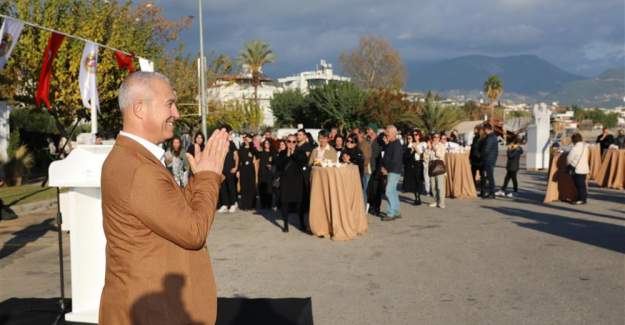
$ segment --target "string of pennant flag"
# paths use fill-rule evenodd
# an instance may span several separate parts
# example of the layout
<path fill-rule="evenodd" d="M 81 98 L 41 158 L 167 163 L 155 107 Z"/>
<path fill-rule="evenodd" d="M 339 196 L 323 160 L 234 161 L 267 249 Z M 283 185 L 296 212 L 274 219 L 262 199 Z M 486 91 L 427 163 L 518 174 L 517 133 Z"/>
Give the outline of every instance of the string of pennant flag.
<path fill-rule="evenodd" d="M 152 61 L 121 50 L 86 39 L 8 16 L 0 14 L 3 20 L 0 30 L 0 70 L 2 70 L 8 61 L 14 49 L 25 26 L 46 30 L 51 33 L 47 46 L 43 53 L 41 70 L 37 89 L 35 93 L 35 101 L 38 107 L 44 104 L 49 110 L 51 106 L 49 98 L 50 83 L 52 79 L 52 66 L 58 51 L 66 37 L 81 41 L 85 43 L 80 66 L 79 78 L 80 90 L 83 106 L 91 110 L 93 114 L 99 110 L 99 102 L 97 88 L 97 75 L 98 53 L 100 48 L 108 49 L 113 51 L 118 67 L 129 72 L 134 72 L 135 68 L 133 64 L 134 59 L 138 58 L 141 71 L 154 71 L 154 65 Z"/>

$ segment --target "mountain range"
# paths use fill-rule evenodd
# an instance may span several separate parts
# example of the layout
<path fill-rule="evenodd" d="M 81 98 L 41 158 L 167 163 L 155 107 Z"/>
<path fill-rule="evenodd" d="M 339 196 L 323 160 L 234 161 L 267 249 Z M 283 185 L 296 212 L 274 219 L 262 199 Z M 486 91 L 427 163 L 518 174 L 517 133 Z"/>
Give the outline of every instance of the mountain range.
<path fill-rule="evenodd" d="M 450 96 L 462 96 L 476 98 L 483 87 L 483 83 L 489 76 L 494 74 L 498 75 L 503 82 L 504 88 L 504 99 L 520 100 L 529 102 L 542 101 L 557 101 L 566 105 L 577 105 L 583 107 L 613 107 L 622 105 L 625 97 L 625 66 L 608 70 L 594 77 L 585 77 L 568 72 L 535 55 L 519 55 L 503 57 L 493 57 L 478 55 L 470 55 L 434 62 L 407 62 L 408 77 L 406 90 L 424 92 L 430 90 Z"/>

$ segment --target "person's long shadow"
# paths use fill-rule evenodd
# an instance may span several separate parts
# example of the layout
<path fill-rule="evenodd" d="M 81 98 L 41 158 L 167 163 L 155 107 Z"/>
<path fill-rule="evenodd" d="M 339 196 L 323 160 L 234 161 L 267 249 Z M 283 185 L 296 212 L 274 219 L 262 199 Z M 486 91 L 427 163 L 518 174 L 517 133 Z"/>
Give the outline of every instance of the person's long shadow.
<path fill-rule="evenodd" d="M 201 325 L 206 325 L 206 324 L 192 320 L 182 301 L 182 289 L 185 284 L 185 279 L 181 274 L 167 274 L 162 283 L 163 287 L 161 292 L 156 292 L 144 295 L 135 301 L 131 307 L 130 316 L 133 324 L 149 324 L 157 319 L 164 324 L 178 324 Z"/>
<path fill-rule="evenodd" d="M 516 197 L 513 201 L 525 204 L 530 204 L 543 207 L 565 211 L 571 213 L 577 213 L 595 216 L 598 217 L 616 220 L 625 221 L 625 218 L 613 215 L 599 213 L 591 211 L 584 210 L 580 210 L 568 207 L 563 206 L 558 203 L 554 204 L 546 204 L 542 202 L 542 197 L 543 193 L 536 192 L 530 191 L 525 191 Z"/>
<path fill-rule="evenodd" d="M 4 258 L 11 255 L 27 245 L 28 243 L 35 242 L 49 231 L 58 231 L 57 227 L 52 224 L 55 218 L 49 218 L 38 224 L 32 225 L 13 233 L 14 237 L 5 242 L 0 251 L 0 259 Z"/>
<path fill-rule="evenodd" d="M 282 219 L 280 215 L 280 212 L 271 210 L 272 209 L 257 209 L 254 213 L 260 215 L 272 224 L 277 227 L 281 229 L 282 225 L 279 223 Z"/>
<path fill-rule="evenodd" d="M 512 221 L 519 226 L 543 232 L 584 243 L 614 251 L 620 253 L 625 254 L 625 227 L 619 225 L 566 217 L 561 215 L 545 213 L 522 209 L 505 207 L 497 207 L 481 206 L 484 208 L 493 210 L 501 214 L 508 216 L 524 218 L 534 222 L 522 222 Z"/>
<path fill-rule="evenodd" d="M 255 211 L 255 213 L 264 217 L 268 221 L 272 224 L 280 229 L 283 229 L 283 218 L 280 211 L 273 211 L 269 209 L 259 209 Z M 299 221 L 299 217 L 298 213 L 290 209 L 290 213 L 289 216 L 288 221 L 290 228 L 298 228 L 298 230 L 302 226 Z M 306 213 L 304 218 L 306 223 L 308 223 L 308 213 Z M 306 228 L 310 228 L 308 224 L 306 224 Z"/>

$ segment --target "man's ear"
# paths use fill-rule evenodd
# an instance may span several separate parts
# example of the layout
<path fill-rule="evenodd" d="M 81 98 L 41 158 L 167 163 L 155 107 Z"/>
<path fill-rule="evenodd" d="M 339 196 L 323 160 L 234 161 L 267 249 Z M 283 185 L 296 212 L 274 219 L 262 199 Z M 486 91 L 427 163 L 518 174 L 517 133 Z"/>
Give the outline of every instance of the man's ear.
<path fill-rule="evenodd" d="M 146 115 L 146 102 L 143 100 L 137 100 L 132 106 L 132 114 L 136 117 L 140 119 L 144 119 Z"/>

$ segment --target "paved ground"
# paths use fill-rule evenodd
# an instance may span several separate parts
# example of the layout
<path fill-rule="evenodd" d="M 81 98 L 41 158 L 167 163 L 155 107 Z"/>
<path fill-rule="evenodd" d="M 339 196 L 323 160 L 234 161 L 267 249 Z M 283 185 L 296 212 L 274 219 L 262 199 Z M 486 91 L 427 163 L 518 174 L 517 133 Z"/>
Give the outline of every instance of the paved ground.
<path fill-rule="evenodd" d="M 403 220 L 384 222 L 369 216 L 369 234 L 356 240 L 339 242 L 308 236 L 294 229 L 284 235 L 269 217 L 249 213 L 219 214 L 208 239 L 220 296 L 269 297 L 312 297 L 315 324 L 326 324 L 624 324 L 625 270 L 625 193 L 594 188 L 590 192 L 590 203 L 586 206 L 574 206 L 562 203 L 543 205 L 545 174 L 521 174 L 522 193 L 518 198 L 490 200 L 449 200 L 445 210 L 402 204 Z M 56 236 L 53 219 L 54 210 L 24 215 L 13 221 L 0 221 L 0 301 L 13 297 L 58 297 L 58 276 Z"/>

